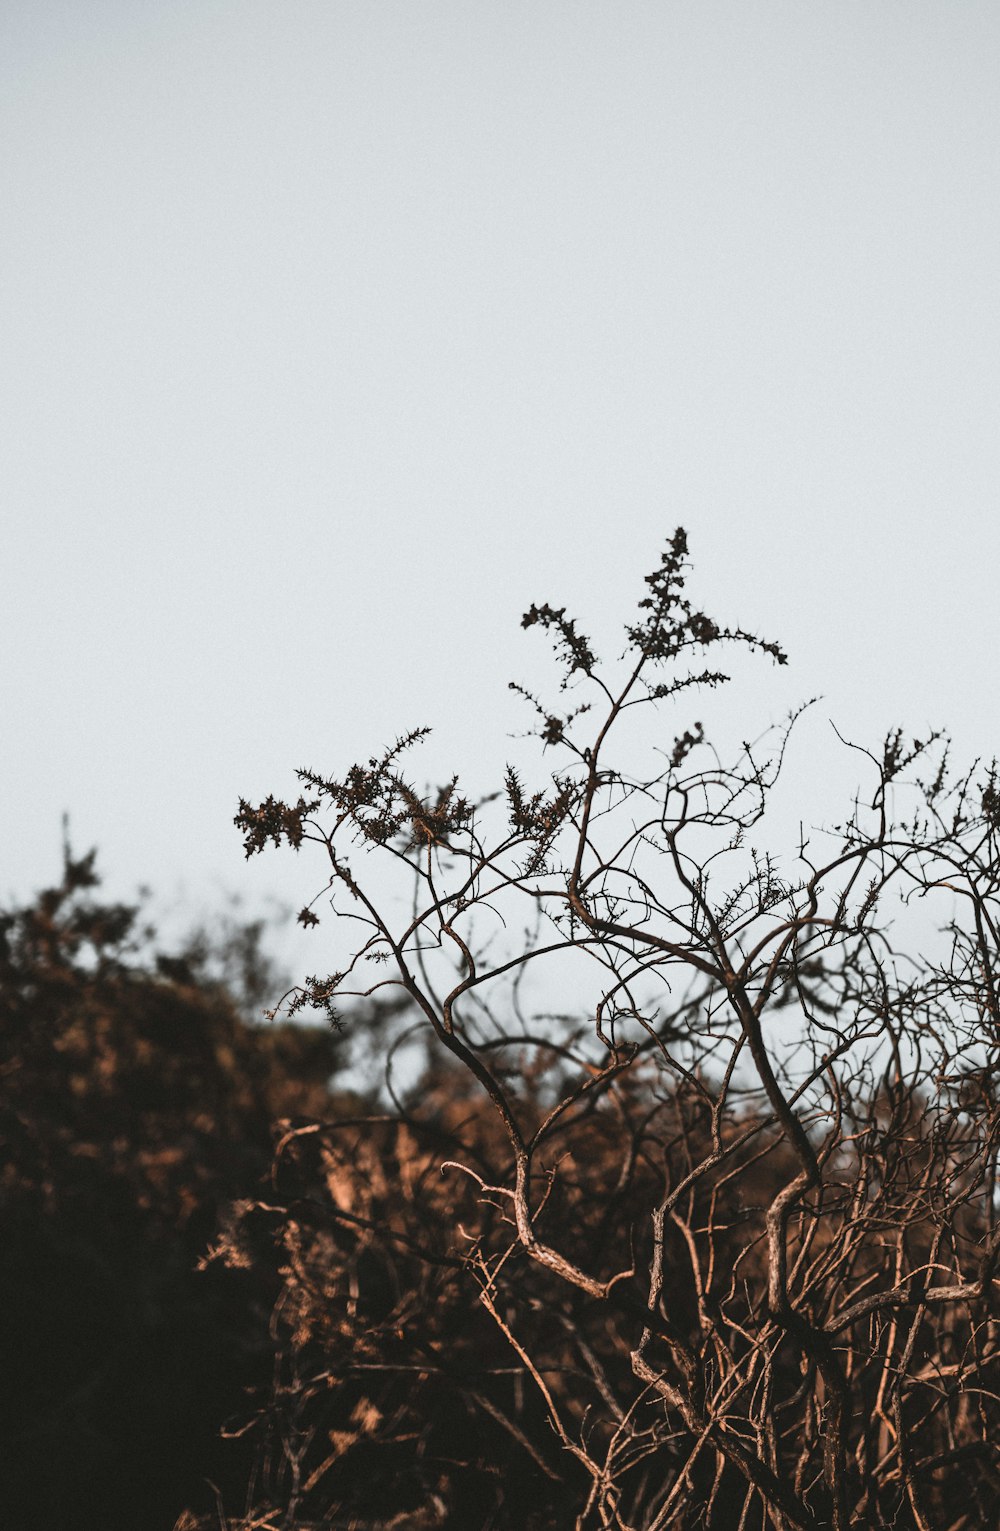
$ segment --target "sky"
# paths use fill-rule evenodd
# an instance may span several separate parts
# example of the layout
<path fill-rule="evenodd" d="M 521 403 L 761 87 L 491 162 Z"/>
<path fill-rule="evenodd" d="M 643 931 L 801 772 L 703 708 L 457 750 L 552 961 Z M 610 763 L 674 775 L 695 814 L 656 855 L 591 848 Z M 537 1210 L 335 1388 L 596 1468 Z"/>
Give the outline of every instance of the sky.
<path fill-rule="evenodd" d="M 790 666 L 745 669 L 714 719 L 740 740 L 813 695 L 792 766 L 797 813 L 842 813 L 861 769 L 829 727 L 873 745 L 893 726 L 948 725 L 961 760 L 998 753 L 1000 385 L 1000 7 L 960 0 L 776 3 L 250 0 L 5 0 L 0 12 L 0 903 L 23 897 L 58 876 L 63 811 L 78 850 L 97 845 L 109 892 L 127 898 L 144 883 L 175 919 L 239 894 L 254 908 L 312 897 L 323 868 L 287 853 L 245 863 L 233 818 L 239 797 L 296 794 L 296 766 L 339 773 L 410 726 L 435 728 L 415 773 L 438 780 L 458 768 L 472 793 L 490 791 L 526 720 L 506 682 L 547 683 L 543 641 L 518 623 L 532 601 L 565 605 L 613 651 L 669 533 L 687 527 L 696 597 L 712 615 L 781 641 Z M 692 720 L 681 712 L 662 723 L 670 739 Z"/>

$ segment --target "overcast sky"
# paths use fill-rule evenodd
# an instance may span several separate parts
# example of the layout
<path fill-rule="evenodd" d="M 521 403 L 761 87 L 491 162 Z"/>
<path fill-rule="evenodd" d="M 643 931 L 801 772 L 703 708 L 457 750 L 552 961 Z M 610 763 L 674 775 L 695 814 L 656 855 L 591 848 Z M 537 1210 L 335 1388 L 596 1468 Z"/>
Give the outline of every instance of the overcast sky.
<path fill-rule="evenodd" d="M 226 890 L 305 901 L 319 871 L 287 855 L 245 865 L 232 819 L 238 797 L 293 792 L 296 765 L 338 771 L 412 724 L 434 725 L 427 775 L 460 766 L 471 790 L 491 788 L 520 719 L 506 681 L 543 675 L 540 637 L 517 626 L 531 601 L 568 602 L 588 631 L 619 632 L 674 525 L 688 527 L 698 595 L 710 613 L 780 639 L 792 659 L 787 672 L 760 666 L 732 697 L 740 738 L 804 697 L 823 694 L 801 741 L 820 798 L 844 764 L 826 719 L 869 744 L 894 724 L 948 723 L 962 758 L 998 751 L 1000 384 L 1000 6 L 959 0 L 788 3 L 302 0 L 5 0 L 0 12 L 2 273 L 0 277 L 0 620 L 0 900 L 24 896 L 57 875 L 63 809 L 79 849 L 95 844 L 116 895 L 149 882 L 162 897 L 210 907 Z"/>

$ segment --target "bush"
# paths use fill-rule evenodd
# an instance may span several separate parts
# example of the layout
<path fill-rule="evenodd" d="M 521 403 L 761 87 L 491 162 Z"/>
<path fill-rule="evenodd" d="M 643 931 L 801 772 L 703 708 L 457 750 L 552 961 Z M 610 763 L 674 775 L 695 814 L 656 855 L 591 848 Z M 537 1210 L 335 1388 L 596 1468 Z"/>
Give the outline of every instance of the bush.
<path fill-rule="evenodd" d="M 714 622 L 686 598 L 686 537 L 678 530 L 649 579 L 620 669 L 606 669 L 565 609 L 534 605 L 523 620 L 554 638 L 565 696 L 553 707 L 528 696 L 540 740 L 563 764 L 530 786 L 509 766 L 486 798 L 463 796 L 456 779 L 423 793 L 401 764 L 422 729 L 336 778 L 304 769 L 299 799 L 239 806 L 247 855 L 272 843 L 320 847 L 338 950 L 335 972 L 306 980 L 290 1004 L 330 1016 L 395 995 L 427 1039 L 432 1063 L 418 1084 L 384 1109 L 296 1124 L 278 1143 L 274 1193 L 242 1214 L 216 1252 L 237 1269 L 275 1239 L 277 1385 L 257 1424 L 262 1451 L 254 1524 L 659 1530 L 668 1527 L 979 1527 L 999 1521 L 996 1148 L 1000 1141 L 998 968 L 1000 799 L 996 767 L 954 774 L 943 737 L 909 741 L 897 730 L 864 758 L 871 781 L 843 825 L 779 860 L 767 843 L 767 812 L 794 719 L 726 767 L 691 720 L 652 753 L 627 725 L 727 678 L 704 654 L 736 646 L 785 662 L 778 645 Z M 901 951 L 892 928 L 912 902 L 940 910 L 937 933 Z M 589 1002 L 558 1005 L 568 974 L 593 976 Z M 299 916 L 309 926 L 330 918 L 318 897 Z"/>
<path fill-rule="evenodd" d="M 76 860 L 67 852 L 62 885 L 0 918 L 0 1136 L 3 1146 L 0 1176 L 0 1350 L 4 1356 L 1 1497 L 10 1525 L 56 1531 L 169 1529 L 183 1506 L 214 1503 L 209 1478 L 228 1496 L 245 1486 L 253 1460 L 246 1443 L 220 1441 L 222 1422 L 247 1410 L 247 1388 L 266 1388 L 273 1363 L 267 1325 L 277 1286 L 264 1258 L 248 1272 L 196 1269 L 233 1200 L 259 1197 L 271 1161 L 273 1121 L 327 1111 L 334 1056 L 330 1035 L 286 1025 L 264 1028 L 247 1023 L 221 988 L 198 981 L 185 958 L 156 960 L 135 909 L 99 902 L 93 854 Z"/>

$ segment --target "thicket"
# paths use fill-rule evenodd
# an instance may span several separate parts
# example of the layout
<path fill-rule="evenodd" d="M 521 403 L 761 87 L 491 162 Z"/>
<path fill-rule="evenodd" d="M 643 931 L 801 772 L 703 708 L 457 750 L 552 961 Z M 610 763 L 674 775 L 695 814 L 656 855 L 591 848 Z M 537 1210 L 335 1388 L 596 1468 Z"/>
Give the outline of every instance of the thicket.
<path fill-rule="evenodd" d="M 533 605 L 523 620 L 552 638 L 562 674 L 557 705 L 524 693 L 541 746 L 555 762 L 534 781 L 508 766 L 484 798 L 463 795 L 457 779 L 421 791 L 403 762 L 422 729 L 337 777 L 303 769 L 298 800 L 240 804 L 247 855 L 281 843 L 321 853 L 324 884 L 299 917 L 326 939 L 336 970 L 304 981 L 285 1002 L 350 1027 L 352 1004 L 392 1000 L 424 1038 L 430 1060 L 424 1078 L 377 1110 L 291 1126 L 278 1142 L 271 1195 L 241 1216 L 217 1246 L 217 1258 L 239 1268 L 265 1229 L 279 1250 L 276 1387 L 256 1423 L 263 1452 L 252 1524 L 650 1531 L 774 1527 L 974 1528 L 1000 1523 L 997 1162 L 1000 1013 L 997 988 L 1000 803 L 996 765 L 954 771 L 946 738 L 890 732 L 880 749 L 855 753 L 863 788 L 839 827 L 806 831 L 780 854 L 768 841 L 770 808 L 794 719 L 724 763 L 687 710 L 697 692 L 726 681 L 715 654 L 735 647 L 784 663 L 779 646 L 708 617 L 687 598 L 686 536 L 678 530 L 648 581 L 620 663 L 606 666 L 565 609 Z"/>
<path fill-rule="evenodd" d="M 265 1258 L 252 1273 L 198 1268 L 220 1223 L 238 1200 L 259 1197 L 269 1172 L 276 1120 L 330 1111 L 335 1048 L 330 1034 L 287 1025 L 260 1027 L 245 1018 L 274 987 L 255 923 L 200 935 L 181 955 L 158 955 L 138 909 L 101 900 L 93 854 L 75 859 L 67 849 L 62 881 L 29 905 L 0 914 L 0 1521 L 20 1531 L 168 1531 L 183 1508 L 214 1505 L 213 1483 L 228 1500 L 244 1492 L 253 1458 L 245 1442 L 221 1440 L 220 1426 L 245 1416 L 250 1395 L 269 1386 L 273 1357 L 267 1322 L 279 1283 Z"/>
<path fill-rule="evenodd" d="M 418 787 L 404 761 L 423 729 L 335 777 L 304 769 L 298 799 L 239 805 L 246 854 L 284 844 L 322 859 L 322 887 L 299 914 L 334 966 L 272 999 L 269 1025 L 251 1024 L 209 977 L 208 949 L 158 963 L 136 944 L 135 915 L 94 901 L 92 861 L 68 858 L 64 885 L 1 920 L 4 1340 L 15 1361 L 6 1386 L 7 1489 L 47 1511 L 18 1525 L 168 1525 L 195 1528 L 505 1531 L 730 1531 L 753 1527 L 968 1531 L 1000 1523 L 998 1267 L 1000 788 L 995 764 L 955 771 L 947 739 L 890 733 L 877 751 L 850 749 L 863 784 L 842 823 L 777 850 L 770 813 L 796 717 L 724 762 L 687 708 L 727 679 L 715 656 L 730 648 L 784 663 L 778 645 L 710 618 L 687 597 L 687 539 L 678 530 L 649 579 L 619 662 L 606 665 L 565 609 L 533 605 L 523 622 L 553 639 L 561 677 L 555 703 L 522 691 L 543 756 L 536 780 L 508 765 L 485 796 Z M 335 1087 L 342 1039 L 364 1035 L 386 1076 L 350 1093 Z M 115 1514 L 73 1519 L 73 1507 L 113 1503 Z"/>

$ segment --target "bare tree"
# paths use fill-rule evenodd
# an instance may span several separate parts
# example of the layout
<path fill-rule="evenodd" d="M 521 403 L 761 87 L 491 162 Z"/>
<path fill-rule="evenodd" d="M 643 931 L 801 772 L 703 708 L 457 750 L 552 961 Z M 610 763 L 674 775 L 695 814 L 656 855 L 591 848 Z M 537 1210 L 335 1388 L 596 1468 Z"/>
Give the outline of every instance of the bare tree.
<path fill-rule="evenodd" d="M 512 1453 L 481 1524 L 661 1531 L 668 1527 L 984 1527 L 1000 1520 L 997 1227 L 998 905 L 1000 801 L 996 766 L 954 774 L 943 735 L 908 742 L 898 730 L 863 760 L 869 783 L 841 827 L 802 840 L 781 862 L 765 847 L 766 813 L 795 717 L 724 766 L 695 722 L 652 756 L 640 723 L 727 678 L 706 656 L 740 646 L 784 664 L 778 645 L 712 621 L 686 599 L 686 535 L 678 529 L 648 581 L 622 666 L 606 668 L 566 610 L 534 605 L 522 621 L 551 635 L 562 672 L 562 705 L 552 708 L 525 692 L 541 743 L 561 762 L 537 788 L 509 766 L 495 794 L 473 802 L 453 779 L 437 792 L 418 791 L 402 765 L 420 730 L 337 779 L 304 770 L 298 802 L 239 806 L 247 854 L 281 843 L 322 847 L 328 881 L 299 919 L 311 926 L 330 908 L 345 942 L 337 973 L 308 979 L 285 1003 L 337 1016 L 337 1007 L 399 995 L 446 1065 L 378 1116 L 289 1125 L 279 1146 L 272 1217 L 285 1253 L 282 1451 L 285 1526 L 353 1504 L 344 1455 L 416 1438 L 427 1460 L 446 1461 L 432 1418 L 454 1398 Z M 451 1490 L 476 1453 L 460 1443 L 422 1500 L 425 1525 L 462 1523 Z M 517 1469 L 550 1496 L 544 1521 L 515 1504 Z M 630 769 L 620 751 L 653 764 Z"/>

